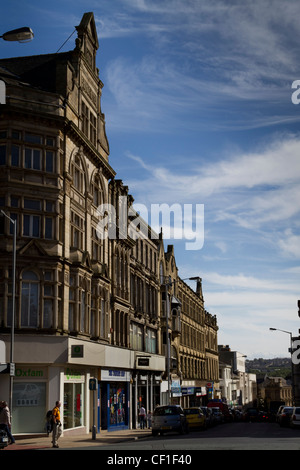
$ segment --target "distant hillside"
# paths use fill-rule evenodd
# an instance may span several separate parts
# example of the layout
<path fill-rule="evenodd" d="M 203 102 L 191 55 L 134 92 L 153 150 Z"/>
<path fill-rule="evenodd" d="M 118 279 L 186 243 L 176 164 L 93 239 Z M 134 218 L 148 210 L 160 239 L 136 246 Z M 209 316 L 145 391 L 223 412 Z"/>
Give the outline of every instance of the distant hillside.
<path fill-rule="evenodd" d="M 256 373 L 258 379 L 263 378 L 266 374 L 270 376 L 278 376 L 282 377 L 286 379 L 290 378 L 291 374 L 291 358 L 277 358 L 269 359 L 257 358 L 259 359 L 246 360 L 246 371 L 252 373 Z"/>

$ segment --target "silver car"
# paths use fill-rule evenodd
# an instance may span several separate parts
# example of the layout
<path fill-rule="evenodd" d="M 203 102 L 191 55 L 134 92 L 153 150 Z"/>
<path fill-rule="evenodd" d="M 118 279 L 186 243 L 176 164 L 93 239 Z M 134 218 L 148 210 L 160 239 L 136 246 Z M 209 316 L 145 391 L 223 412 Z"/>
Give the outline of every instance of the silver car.
<path fill-rule="evenodd" d="M 290 422 L 290 426 L 293 428 L 300 427 L 300 407 L 293 407 L 293 409 Z"/>
<path fill-rule="evenodd" d="M 162 435 L 165 432 L 178 432 L 181 434 L 188 433 L 189 431 L 187 420 L 183 410 L 180 406 L 176 405 L 162 405 L 164 406 L 159 406 L 154 410 L 152 418 L 152 435 L 155 436 L 159 433 Z"/>

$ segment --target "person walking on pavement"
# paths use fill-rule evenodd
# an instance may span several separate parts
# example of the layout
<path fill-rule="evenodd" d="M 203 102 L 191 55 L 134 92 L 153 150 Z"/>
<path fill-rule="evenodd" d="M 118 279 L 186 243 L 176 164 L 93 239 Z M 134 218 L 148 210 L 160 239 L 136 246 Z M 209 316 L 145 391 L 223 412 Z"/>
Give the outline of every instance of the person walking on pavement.
<path fill-rule="evenodd" d="M 55 406 L 52 411 L 53 421 L 52 441 L 53 448 L 58 448 L 58 440 L 62 432 L 61 429 L 60 410 L 61 402 L 57 400 Z"/>
<path fill-rule="evenodd" d="M 15 440 L 11 432 L 11 418 L 10 411 L 8 407 L 8 403 L 5 401 L 1 401 L 0 404 L 0 428 L 4 430 L 6 432 L 11 444 L 15 444 Z"/>
<path fill-rule="evenodd" d="M 143 429 L 144 429 L 145 425 L 146 413 L 146 411 L 142 404 L 139 411 L 140 419 L 140 428 Z"/>

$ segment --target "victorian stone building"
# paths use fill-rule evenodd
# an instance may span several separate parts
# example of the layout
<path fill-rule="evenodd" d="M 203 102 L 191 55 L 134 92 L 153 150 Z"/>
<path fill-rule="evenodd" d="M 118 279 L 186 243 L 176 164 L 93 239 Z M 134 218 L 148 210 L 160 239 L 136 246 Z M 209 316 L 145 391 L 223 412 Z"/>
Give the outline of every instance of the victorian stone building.
<path fill-rule="evenodd" d="M 85 13 L 78 27 L 75 48 L 68 52 L 0 60 L 0 78 L 6 89 L 6 103 L 0 105 L 0 207 L 4 214 L 0 219 L 0 337 L 6 346 L 6 358 L 0 358 L 0 362 L 10 363 L 9 351 L 13 339 L 15 371 L 11 406 L 13 415 L 14 433 L 43 432 L 45 412 L 59 399 L 62 403 L 65 433 L 78 430 L 90 431 L 94 399 L 99 412 L 97 428 L 132 427 L 137 426 L 137 410 L 141 402 L 151 410 L 165 399 L 165 383 L 169 381 L 174 393 L 167 392 L 172 400 L 177 400 L 175 386 L 188 379 L 196 387 L 215 380 L 217 327 L 215 318 L 204 311 L 201 289 L 194 293 L 183 281 L 179 281 L 173 248 L 164 249 L 162 236 L 156 234 L 135 214 L 132 208 L 133 198 L 109 163 L 109 147 L 101 105 L 102 85 L 96 63 L 98 40 L 93 13 Z M 2 399 L 9 399 L 10 374 L 0 374 L 0 393 Z M 13 225 L 12 220 L 16 222 L 16 276 L 13 280 Z M 89 391 L 90 377 L 98 379 L 97 393 Z M 170 301 L 170 318 L 166 318 L 166 299 Z M 171 276 L 173 283 L 166 288 L 166 279 Z M 13 286 L 15 286 L 15 311 L 13 311 Z M 168 356 L 167 343 L 171 348 Z"/>

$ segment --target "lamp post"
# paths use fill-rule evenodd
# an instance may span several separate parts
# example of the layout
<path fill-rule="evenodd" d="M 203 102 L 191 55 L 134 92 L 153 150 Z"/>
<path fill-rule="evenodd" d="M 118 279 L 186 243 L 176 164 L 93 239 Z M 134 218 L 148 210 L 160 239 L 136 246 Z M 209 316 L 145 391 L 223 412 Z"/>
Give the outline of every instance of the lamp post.
<path fill-rule="evenodd" d="M 28 42 L 32 40 L 34 36 L 34 34 L 30 27 L 22 27 L 17 29 L 11 30 L 7 32 L 0 36 L 3 40 L 9 41 Z"/>
<path fill-rule="evenodd" d="M 292 332 L 287 331 L 285 330 L 274 328 L 269 328 L 269 330 L 274 331 L 280 331 L 286 333 L 290 335 L 290 344 L 291 362 L 292 380 L 292 405 L 294 405 L 295 398 L 294 387 L 294 372 L 292 356 L 293 351 Z"/>
<path fill-rule="evenodd" d="M 3 40 L 8 41 L 28 42 L 32 40 L 34 36 L 33 31 L 28 27 L 23 27 L 13 30 L 11 30 L 7 32 L 0 36 Z M 0 79 L 0 104 L 6 104 L 6 85 L 4 81 Z"/>
<path fill-rule="evenodd" d="M 170 345 L 169 326 L 170 308 L 170 304 L 168 292 L 168 288 L 177 282 L 187 280 L 193 280 L 200 281 L 201 279 L 199 276 L 197 277 L 193 277 L 182 279 L 174 280 L 172 281 L 170 276 L 168 279 L 165 283 L 166 307 L 167 305 L 166 312 L 166 335 L 167 349 L 166 353 L 167 357 L 167 379 L 168 383 L 167 398 L 167 403 L 169 406 L 170 402 L 170 391 L 171 393 L 170 386 L 170 351 L 171 343 Z"/>
<path fill-rule="evenodd" d="M 12 414 L 12 407 L 13 385 L 13 380 L 15 372 L 14 369 L 14 337 L 15 315 L 15 298 L 16 276 L 16 246 L 17 220 L 12 219 L 1 209 L 1 214 L 7 218 L 13 225 L 13 244 L 12 277 L 12 310 L 11 329 L 11 333 L 10 356 L 10 392 L 9 405 L 10 411 Z"/>

